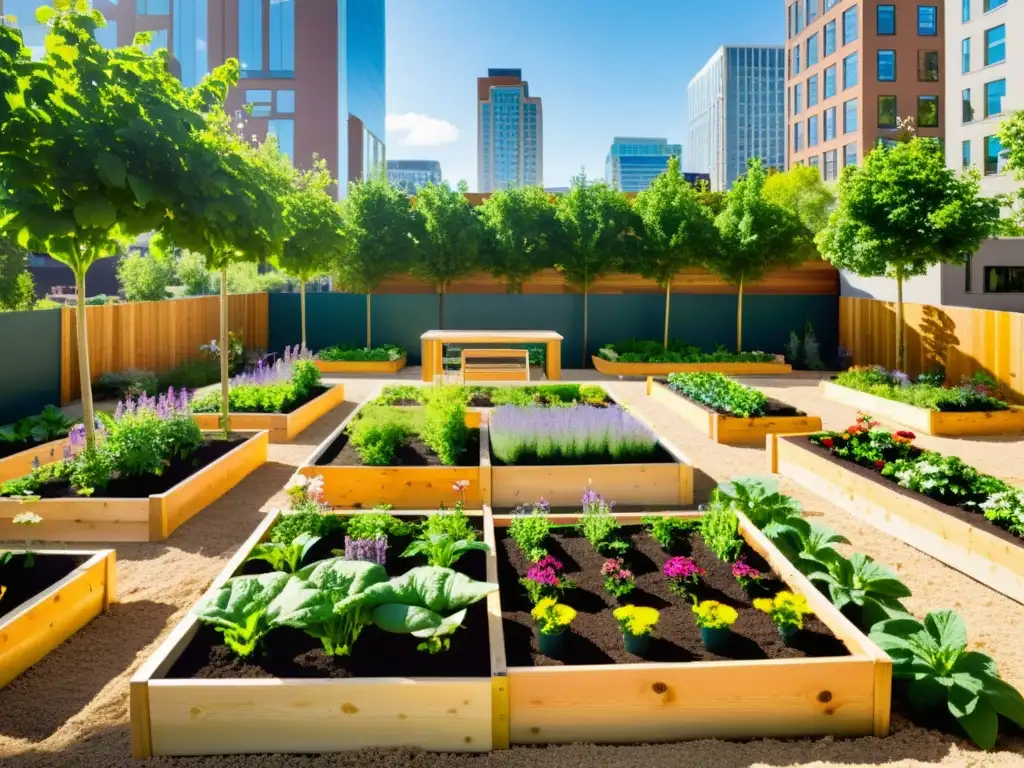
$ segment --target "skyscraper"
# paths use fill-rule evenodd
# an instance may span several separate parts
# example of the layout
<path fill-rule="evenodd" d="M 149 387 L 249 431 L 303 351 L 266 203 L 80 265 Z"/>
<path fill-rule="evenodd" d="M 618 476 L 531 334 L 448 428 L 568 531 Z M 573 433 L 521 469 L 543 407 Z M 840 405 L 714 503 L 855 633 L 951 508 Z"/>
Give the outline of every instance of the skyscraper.
<path fill-rule="evenodd" d="M 488 192 L 514 185 L 543 185 L 543 115 L 541 98 L 530 96 L 528 83 L 523 81 L 521 69 L 489 69 L 486 77 L 477 78 L 478 120 L 478 192 Z"/>
<path fill-rule="evenodd" d="M 943 40 L 944 14 L 940 3 L 870 2 L 863 0 L 785 0 L 787 27 L 787 167 L 802 163 L 819 169 L 825 181 L 836 181 L 846 165 L 855 165 L 880 141 L 897 141 L 899 119 L 914 117 L 916 136 L 941 137 L 944 119 L 940 105 L 946 66 Z"/>
<path fill-rule="evenodd" d="M 403 190 L 408 194 L 413 195 L 423 186 L 428 183 L 440 184 L 442 180 L 441 164 L 437 161 L 431 160 L 387 160 L 387 177 L 390 184 Z"/>
<path fill-rule="evenodd" d="M 618 191 L 629 192 L 638 192 L 647 188 L 651 181 L 664 171 L 668 164 L 669 158 L 673 156 L 680 157 L 682 149 L 680 144 L 668 144 L 666 138 L 615 137 L 606 160 L 605 181 Z"/>
<path fill-rule="evenodd" d="M 187 85 L 194 85 L 211 69 L 232 56 L 240 61 L 241 81 L 229 94 L 227 107 L 235 111 L 250 103 L 253 109 L 244 130 L 260 139 L 271 133 L 277 136 L 283 150 L 302 168 L 310 165 L 315 154 L 325 158 L 344 192 L 348 180 L 366 178 L 385 167 L 385 91 L 385 0 L 350 0 L 303 2 L 296 0 L 93 0 L 93 7 L 105 15 L 108 26 L 97 31 L 98 41 L 109 47 L 131 44 L 137 32 L 149 31 L 153 33 L 152 49 L 167 47 L 171 55 L 170 69 Z M 41 54 L 46 27 L 35 23 L 35 11 L 41 0 L 0 0 L 0 13 L 16 16 L 30 47 Z"/>
<path fill-rule="evenodd" d="M 745 172 L 749 157 L 760 157 L 768 167 L 783 168 L 785 161 L 785 82 L 784 49 L 780 46 L 720 47 L 688 85 L 688 127 L 686 143 L 686 170 L 710 175 L 712 189 L 718 191 L 729 189 L 734 181 Z"/>

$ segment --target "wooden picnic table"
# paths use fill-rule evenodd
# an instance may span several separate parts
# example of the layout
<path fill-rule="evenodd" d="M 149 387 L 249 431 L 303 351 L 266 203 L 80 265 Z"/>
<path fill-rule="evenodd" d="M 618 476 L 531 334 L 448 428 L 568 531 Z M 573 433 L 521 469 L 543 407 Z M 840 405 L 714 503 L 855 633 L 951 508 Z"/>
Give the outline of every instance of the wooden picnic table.
<path fill-rule="evenodd" d="M 422 365 L 422 382 L 433 382 L 435 378 L 443 373 L 442 350 L 444 344 L 541 344 L 546 344 L 545 374 L 549 381 L 561 380 L 561 343 L 564 336 L 552 331 L 495 331 L 473 330 L 431 330 L 421 335 Z"/>

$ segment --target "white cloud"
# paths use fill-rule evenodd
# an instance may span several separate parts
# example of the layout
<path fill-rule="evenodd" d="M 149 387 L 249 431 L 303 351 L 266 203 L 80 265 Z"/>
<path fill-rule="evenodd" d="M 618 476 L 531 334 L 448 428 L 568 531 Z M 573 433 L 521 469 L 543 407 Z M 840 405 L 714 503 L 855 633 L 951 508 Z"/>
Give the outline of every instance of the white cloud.
<path fill-rule="evenodd" d="M 405 134 L 400 143 L 406 146 L 437 146 L 454 142 L 459 138 L 459 129 L 452 123 L 425 115 L 410 112 L 403 114 L 388 114 L 386 120 L 386 129 L 388 133 Z"/>

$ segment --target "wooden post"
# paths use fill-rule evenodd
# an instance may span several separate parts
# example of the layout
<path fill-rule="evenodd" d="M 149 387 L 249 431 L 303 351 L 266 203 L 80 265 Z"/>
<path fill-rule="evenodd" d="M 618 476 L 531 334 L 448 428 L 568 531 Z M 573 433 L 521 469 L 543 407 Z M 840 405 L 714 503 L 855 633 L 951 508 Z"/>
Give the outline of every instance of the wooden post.
<path fill-rule="evenodd" d="M 561 379 L 561 340 L 553 340 L 547 342 L 545 360 L 546 374 L 548 381 L 556 381 Z"/>
<path fill-rule="evenodd" d="M 433 342 L 426 339 L 421 339 L 421 381 L 428 383 L 432 382 L 433 376 Z"/>

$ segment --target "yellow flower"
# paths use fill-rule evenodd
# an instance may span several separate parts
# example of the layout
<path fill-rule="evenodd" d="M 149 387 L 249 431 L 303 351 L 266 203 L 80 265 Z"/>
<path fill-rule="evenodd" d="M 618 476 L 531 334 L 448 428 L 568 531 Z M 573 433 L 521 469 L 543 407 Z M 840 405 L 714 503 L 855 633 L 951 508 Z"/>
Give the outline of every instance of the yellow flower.
<path fill-rule="evenodd" d="M 753 601 L 754 608 L 765 613 L 771 613 L 774 608 L 774 600 L 770 598 L 758 598 Z"/>
<path fill-rule="evenodd" d="M 738 618 L 738 612 L 732 607 L 713 600 L 707 600 L 692 606 L 692 610 L 695 615 L 698 626 L 713 629 L 723 629 L 732 625 Z"/>
<path fill-rule="evenodd" d="M 544 598 L 537 603 L 531 612 L 531 616 L 539 623 L 542 632 L 553 633 L 560 629 L 569 625 L 577 616 L 577 611 L 570 606 L 558 603 L 554 598 Z"/>
<path fill-rule="evenodd" d="M 540 600 L 534 607 L 531 612 L 531 616 L 536 620 L 540 620 L 546 616 L 549 611 L 553 608 L 557 601 L 553 598 L 548 597 Z"/>
<path fill-rule="evenodd" d="M 850 440 L 851 435 L 847 432 L 842 433 L 842 439 L 845 440 Z"/>
<path fill-rule="evenodd" d="M 657 623 L 660 615 L 656 609 L 647 607 L 640 607 L 632 605 L 625 605 L 614 610 L 613 615 L 620 624 L 625 632 L 637 636 L 649 634 Z"/>

